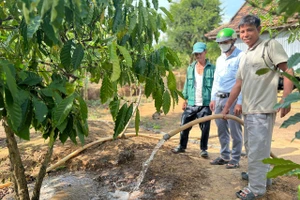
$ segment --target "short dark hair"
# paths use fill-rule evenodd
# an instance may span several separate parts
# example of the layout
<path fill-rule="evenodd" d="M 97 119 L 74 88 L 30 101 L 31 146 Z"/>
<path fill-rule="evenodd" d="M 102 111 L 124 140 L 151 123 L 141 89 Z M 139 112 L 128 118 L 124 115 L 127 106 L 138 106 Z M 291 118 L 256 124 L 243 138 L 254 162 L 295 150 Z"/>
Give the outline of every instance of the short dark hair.
<path fill-rule="evenodd" d="M 260 18 L 255 15 L 247 15 L 243 17 L 240 21 L 238 25 L 238 28 L 240 28 L 240 26 L 245 25 L 256 25 L 254 26 L 259 27 L 261 23 L 261 22 Z"/>

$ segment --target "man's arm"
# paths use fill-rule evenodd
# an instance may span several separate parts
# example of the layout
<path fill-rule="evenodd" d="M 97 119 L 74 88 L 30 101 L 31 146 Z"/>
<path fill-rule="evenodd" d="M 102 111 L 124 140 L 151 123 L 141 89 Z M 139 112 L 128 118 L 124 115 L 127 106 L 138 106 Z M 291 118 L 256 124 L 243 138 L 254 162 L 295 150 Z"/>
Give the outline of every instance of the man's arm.
<path fill-rule="evenodd" d="M 235 84 L 232 89 L 230 93 L 230 95 L 222 111 L 222 113 L 225 119 L 225 115 L 229 113 L 230 108 L 234 102 L 237 98 L 240 93 L 242 84 L 242 80 L 241 79 L 237 79 Z M 236 113 L 236 115 L 240 115 L 242 113 Z"/>
<path fill-rule="evenodd" d="M 293 83 L 288 78 L 284 76 L 283 85 L 284 83 L 283 91 L 283 95 L 281 100 L 280 103 L 283 103 L 285 98 L 292 92 L 293 88 Z M 278 64 L 278 68 L 287 73 L 293 76 L 294 74 L 293 69 L 288 69 L 287 63 L 285 62 L 283 63 Z M 290 112 L 291 107 L 290 106 L 286 108 L 282 108 L 278 109 L 278 112 L 281 111 L 280 116 L 280 117 L 284 117 L 288 112 Z"/>

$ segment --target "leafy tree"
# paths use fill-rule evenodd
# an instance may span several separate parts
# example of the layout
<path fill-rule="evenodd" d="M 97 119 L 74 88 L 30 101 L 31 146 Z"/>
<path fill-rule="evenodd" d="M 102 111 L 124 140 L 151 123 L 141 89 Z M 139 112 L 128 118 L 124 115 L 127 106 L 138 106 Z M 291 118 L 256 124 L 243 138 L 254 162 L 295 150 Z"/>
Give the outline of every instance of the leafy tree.
<path fill-rule="evenodd" d="M 178 52 L 190 55 L 193 44 L 199 41 L 207 42 L 204 34 L 217 27 L 221 22 L 221 13 L 220 4 L 221 4 L 219 0 L 182 0 L 178 3 L 175 3 L 170 6 L 170 12 L 174 19 L 172 20 L 167 20 L 168 29 L 166 33 L 167 39 L 165 44 Z M 214 50 L 217 50 L 218 54 L 220 50 L 217 48 L 208 52 L 208 58 L 210 55 L 214 55 Z M 213 58 L 217 56 L 212 56 Z"/>
<path fill-rule="evenodd" d="M 279 1 L 266 0 L 262 1 L 256 0 L 251 1 L 249 0 L 247 2 L 258 10 L 258 15 L 264 20 L 273 21 L 274 16 L 278 17 L 277 25 L 280 25 L 280 23 L 284 23 L 291 17 L 297 17 L 299 14 L 300 6 L 297 0 L 292 0 L 288 1 L 284 0 L 277 0 Z M 287 174 L 297 176 L 300 180 L 300 165 L 295 163 L 290 160 L 285 160 L 281 158 L 270 158 L 262 160 L 265 163 L 274 165 L 274 167 L 267 175 L 268 178 L 273 178 L 278 176 Z M 286 77 L 291 80 L 296 87 L 295 91 L 285 98 L 283 103 L 279 103 L 274 107 L 277 108 L 286 107 L 293 103 L 300 101 L 300 83 L 298 79 L 291 75 L 285 72 L 279 72 L 281 75 Z M 294 28 L 288 30 L 291 34 L 290 33 L 289 40 L 290 43 L 296 40 L 300 41 L 299 25 L 300 21 L 299 19 L 295 24 Z M 300 122 L 300 113 L 296 113 L 295 115 L 291 116 L 286 120 L 285 120 L 281 126 L 281 128 L 287 128 L 291 125 L 296 124 Z M 288 68 L 292 68 L 296 66 L 300 63 L 300 53 L 294 53 L 288 60 Z M 268 30 L 271 37 L 276 37 L 277 33 L 270 28 L 264 27 L 264 30 Z M 263 74 L 268 72 L 271 68 L 267 68 L 257 71 L 257 74 Z M 295 139 L 300 139 L 300 130 L 295 133 Z M 295 74 L 300 74 L 300 68 L 295 69 Z M 298 198 L 300 198 L 300 186 L 298 186 Z M 269 10 L 264 9 L 269 7 Z"/>
<path fill-rule="evenodd" d="M 84 78 L 88 73 L 94 83 L 101 82 L 100 95 L 101 103 L 110 102 L 110 109 L 115 122 L 114 138 L 121 133 L 133 113 L 133 103 L 124 102 L 117 94 L 117 86 L 134 83 L 144 85 L 146 97 L 154 97 L 156 110 L 163 109 L 165 114 L 169 111 L 172 99 L 173 104 L 177 103 L 180 93 L 176 89 L 175 77 L 172 71 L 172 66 L 178 65 L 179 61 L 174 51 L 169 48 L 163 46 L 158 49 L 152 49 L 152 42 L 158 40 L 161 31 L 166 31 L 166 23 L 158 9 L 171 16 L 165 8 L 160 8 L 157 0 L 136 1 L 130 0 L 97 0 L 93 1 L 81 0 L 72 1 L 64 0 L 12 0 L 10 1 L 1 1 L 0 14 L 0 76 L 0 115 L 5 129 L 12 170 L 12 178 L 15 190 L 15 199 L 29 199 L 29 195 L 25 175 L 25 171 L 15 137 L 16 136 L 26 140 L 30 140 L 30 128 L 41 131 L 42 137 L 49 140 L 49 148 L 41 167 L 33 193 L 32 199 L 39 199 L 40 190 L 47 166 L 51 158 L 54 143 L 58 139 L 63 143 L 69 138 L 77 145 L 77 138 L 84 144 L 84 138 L 88 135 L 87 114 L 87 106 L 81 96 L 81 92 Z M 137 108 L 136 121 L 136 131 L 138 134 L 139 113 Z M 163 77 L 167 77 L 167 85 L 163 81 Z"/>

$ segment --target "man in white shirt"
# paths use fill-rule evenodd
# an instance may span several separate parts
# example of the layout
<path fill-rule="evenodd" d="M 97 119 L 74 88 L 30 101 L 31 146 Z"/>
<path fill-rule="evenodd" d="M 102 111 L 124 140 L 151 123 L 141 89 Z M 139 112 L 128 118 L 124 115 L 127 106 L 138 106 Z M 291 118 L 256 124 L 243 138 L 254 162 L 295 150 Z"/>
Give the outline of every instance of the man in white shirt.
<path fill-rule="evenodd" d="M 211 96 L 210 109 L 216 114 L 220 114 L 222 111 L 226 103 L 229 96 L 230 92 L 236 81 L 235 77 L 239 66 L 240 59 L 243 54 L 241 50 L 235 47 L 234 44 L 237 38 L 237 34 L 233 29 L 229 28 L 223 28 L 217 35 L 216 41 L 221 49 L 222 53 L 218 58 L 216 64 L 216 70 L 214 75 L 214 79 Z M 222 165 L 226 164 L 226 169 L 231 169 L 238 168 L 241 155 L 243 141 L 242 134 L 242 129 L 241 124 L 234 120 L 215 119 L 218 129 L 218 134 L 219 140 L 221 147 L 220 152 L 220 156 L 210 162 L 210 164 L 215 165 Z M 242 99 L 240 94 L 238 98 L 232 105 L 229 113 L 233 115 L 235 106 L 241 113 L 241 107 Z M 230 136 L 232 139 L 232 149 L 230 152 Z"/>

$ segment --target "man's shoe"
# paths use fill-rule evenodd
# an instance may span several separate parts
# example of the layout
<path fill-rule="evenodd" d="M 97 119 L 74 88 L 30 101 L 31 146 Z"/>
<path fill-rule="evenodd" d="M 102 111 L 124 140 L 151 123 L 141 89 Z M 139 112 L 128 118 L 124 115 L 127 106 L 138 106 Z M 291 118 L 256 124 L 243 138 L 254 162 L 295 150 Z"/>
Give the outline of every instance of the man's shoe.
<path fill-rule="evenodd" d="M 204 158 L 207 158 L 208 156 L 208 152 L 204 150 L 202 152 L 201 150 L 200 156 Z"/>
<path fill-rule="evenodd" d="M 173 149 L 170 150 L 175 154 L 182 153 L 186 152 L 184 151 L 186 150 L 181 147 L 179 146 Z"/>

